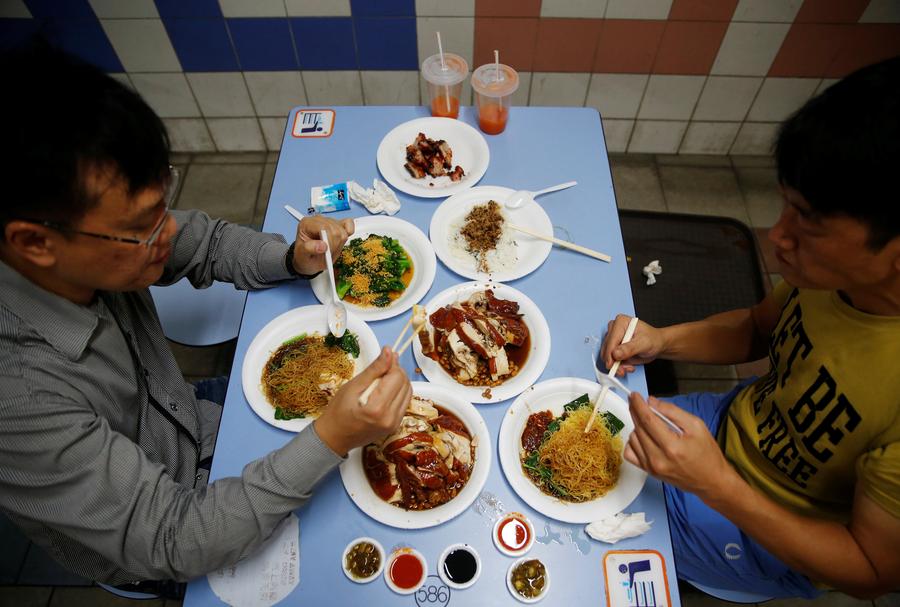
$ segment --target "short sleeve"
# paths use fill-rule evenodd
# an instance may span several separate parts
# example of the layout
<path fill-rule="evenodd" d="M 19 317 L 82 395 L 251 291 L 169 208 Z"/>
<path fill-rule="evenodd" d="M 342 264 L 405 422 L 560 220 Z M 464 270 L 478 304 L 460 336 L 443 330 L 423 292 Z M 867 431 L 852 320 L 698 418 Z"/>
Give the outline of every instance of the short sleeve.
<path fill-rule="evenodd" d="M 900 518 L 900 442 L 893 442 L 865 453 L 857 460 L 857 475 L 861 482 L 866 495 L 895 517 Z"/>

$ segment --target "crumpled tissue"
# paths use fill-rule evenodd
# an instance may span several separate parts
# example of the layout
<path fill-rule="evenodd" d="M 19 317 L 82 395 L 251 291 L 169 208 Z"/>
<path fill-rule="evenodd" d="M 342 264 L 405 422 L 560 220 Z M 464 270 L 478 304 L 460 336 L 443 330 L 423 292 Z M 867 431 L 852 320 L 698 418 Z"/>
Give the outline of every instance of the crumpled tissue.
<path fill-rule="evenodd" d="M 643 268 L 642 272 L 647 278 L 647 285 L 652 285 L 656 283 L 656 275 L 660 275 L 662 272 L 662 268 L 658 260 L 652 260 L 648 265 Z"/>
<path fill-rule="evenodd" d="M 363 187 L 355 181 L 351 181 L 347 182 L 348 190 L 350 198 L 366 207 L 369 212 L 374 214 L 383 213 L 390 215 L 394 215 L 399 211 L 401 204 L 394 191 L 383 182 L 376 179 L 373 182 L 373 187 L 369 189 Z"/>
<path fill-rule="evenodd" d="M 585 530 L 588 535 L 596 540 L 612 544 L 623 539 L 640 536 L 650 529 L 651 524 L 645 521 L 645 513 L 641 512 L 630 514 L 619 513 L 591 523 L 586 526 Z"/>

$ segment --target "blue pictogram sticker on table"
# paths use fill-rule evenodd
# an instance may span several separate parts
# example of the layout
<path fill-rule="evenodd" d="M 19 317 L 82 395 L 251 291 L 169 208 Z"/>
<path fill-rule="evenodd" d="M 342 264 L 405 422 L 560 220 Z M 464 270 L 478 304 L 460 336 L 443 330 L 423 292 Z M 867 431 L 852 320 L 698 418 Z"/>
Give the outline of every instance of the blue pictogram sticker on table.
<path fill-rule="evenodd" d="M 636 551 L 610 551 L 605 554 L 603 562 L 606 586 L 607 607 L 672 607 L 664 559 L 660 553 L 654 550 L 638 550 Z"/>
<path fill-rule="evenodd" d="M 327 138 L 333 133 L 335 122 L 335 111 L 330 109 L 303 109 L 296 112 L 294 123 L 292 129 L 292 136 L 298 138 Z"/>

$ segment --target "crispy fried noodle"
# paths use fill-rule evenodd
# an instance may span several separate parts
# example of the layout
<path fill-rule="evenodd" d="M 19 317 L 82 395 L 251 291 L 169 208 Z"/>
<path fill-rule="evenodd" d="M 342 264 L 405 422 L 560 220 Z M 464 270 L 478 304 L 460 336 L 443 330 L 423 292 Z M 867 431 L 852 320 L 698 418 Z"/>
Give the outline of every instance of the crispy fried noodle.
<path fill-rule="evenodd" d="M 620 436 L 612 436 L 605 423 L 594 423 L 587 434 L 584 429 L 592 411 L 588 407 L 569 412 L 558 428 L 538 449 L 539 461 L 552 471 L 552 481 L 568 492 L 567 501 L 580 502 L 589 501 L 604 495 L 614 487 L 618 480 L 621 462 L 622 442 Z"/>
<path fill-rule="evenodd" d="M 285 419 L 318 415 L 338 388 L 353 376 L 354 362 L 347 353 L 339 347 L 325 345 L 324 337 L 314 334 L 284 343 L 270 358 L 264 369 L 262 381 L 267 399 Z"/>

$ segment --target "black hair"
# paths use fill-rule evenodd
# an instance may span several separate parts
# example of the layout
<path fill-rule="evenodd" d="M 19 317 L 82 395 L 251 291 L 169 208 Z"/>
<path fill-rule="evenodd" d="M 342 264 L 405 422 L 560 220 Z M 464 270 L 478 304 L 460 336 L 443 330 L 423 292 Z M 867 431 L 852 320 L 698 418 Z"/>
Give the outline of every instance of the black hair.
<path fill-rule="evenodd" d="M 169 173 L 169 140 L 164 124 L 137 93 L 96 67 L 51 46 L 41 38 L 34 38 L 23 45 L 0 53 L 0 71 L 5 81 L 5 91 L 0 97 L 0 132 L 5 139 L 0 147 L 0 172 L 2 187 L 0 210 L 0 226 L 13 219 L 43 220 L 72 225 L 99 201 L 99 192 L 88 191 L 85 178 L 91 170 L 111 171 L 111 175 L 123 179 L 130 194 L 164 183 Z"/>
<path fill-rule="evenodd" d="M 868 248 L 878 251 L 900 233 L 900 189 L 897 185 L 900 168 L 900 56 L 858 70 L 828 88 L 824 92 L 810 100 L 781 126 L 775 148 L 779 182 L 798 190 L 816 213 L 826 216 L 841 214 L 860 220 L 869 227 Z"/>

